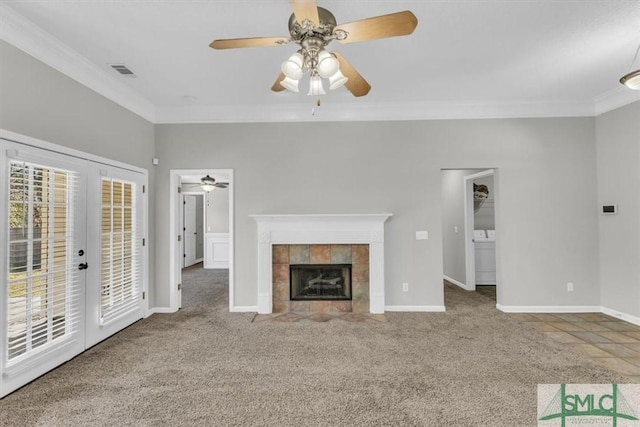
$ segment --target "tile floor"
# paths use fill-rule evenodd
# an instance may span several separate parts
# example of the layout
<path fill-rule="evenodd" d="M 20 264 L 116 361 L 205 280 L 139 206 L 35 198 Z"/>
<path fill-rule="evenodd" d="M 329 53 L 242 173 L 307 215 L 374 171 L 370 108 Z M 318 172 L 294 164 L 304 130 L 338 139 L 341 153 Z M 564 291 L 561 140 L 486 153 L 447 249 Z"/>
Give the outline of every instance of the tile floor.
<path fill-rule="evenodd" d="M 539 331 L 545 336 L 583 353 L 598 363 L 604 366 L 627 376 L 635 383 L 640 383 L 640 327 L 613 317 L 598 313 L 530 313 L 513 313 L 509 315 L 520 320 L 525 324 Z"/>
<path fill-rule="evenodd" d="M 537 330 L 547 337 L 583 353 L 598 363 L 604 366 L 627 376 L 635 383 L 640 383 L 640 327 L 613 317 L 598 313 L 539 313 L 533 314 L 514 313 L 508 314 Z M 495 300 L 495 286 L 477 286 L 477 292 L 482 295 Z"/>
<path fill-rule="evenodd" d="M 357 313 L 352 312 L 344 313 L 322 313 L 318 312 L 314 313 L 309 312 L 305 313 L 301 312 L 289 312 L 285 313 L 256 314 L 252 320 L 252 322 L 263 322 L 267 321 L 284 322 L 298 322 L 303 321 L 312 322 L 343 321 L 360 323 L 358 322 L 386 322 L 388 321 L 387 317 L 383 314 Z"/>

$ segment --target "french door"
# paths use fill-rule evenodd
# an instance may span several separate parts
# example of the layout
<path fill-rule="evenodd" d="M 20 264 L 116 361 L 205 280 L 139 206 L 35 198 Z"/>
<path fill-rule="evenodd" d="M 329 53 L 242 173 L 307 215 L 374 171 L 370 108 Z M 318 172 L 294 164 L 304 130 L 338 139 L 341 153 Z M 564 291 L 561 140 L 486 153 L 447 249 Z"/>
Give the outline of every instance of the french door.
<path fill-rule="evenodd" d="M 87 291 L 86 300 L 86 346 L 90 347 L 139 319 L 143 316 L 142 305 L 142 267 L 143 223 L 142 219 L 144 174 L 98 164 L 91 164 L 89 178 L 92 188 L 88 193 L 89 208 L 88 217 L 88 234 L 89 240 L 95 248 L 89 256 L 91 268 L 87 271 L 90 287 Z"/>
<path fill-rule="evenodd" d="M 142 317 L 142 276 L 141 272 L 142 218 L 142 174 L 111 168 L 86 160 L 0 139 L 0 197 L 3 201 L 0 216 L 0 245 L 1 249 L 0 272 L 2 278 L 0 313 L 2 338 L 0 344 L 0 398 L 70 359 L 84 350 Z"/>

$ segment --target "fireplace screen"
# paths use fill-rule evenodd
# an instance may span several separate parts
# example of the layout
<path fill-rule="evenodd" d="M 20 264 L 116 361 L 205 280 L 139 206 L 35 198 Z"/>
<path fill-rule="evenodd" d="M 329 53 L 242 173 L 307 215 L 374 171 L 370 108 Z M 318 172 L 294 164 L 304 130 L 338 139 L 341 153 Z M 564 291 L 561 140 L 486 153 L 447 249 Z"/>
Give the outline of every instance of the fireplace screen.
<path fill-rule="evenodd" d="M 291 300 L 351 300 L 351 264 L 329 264 L 327 265 L 290 265 Z"/>

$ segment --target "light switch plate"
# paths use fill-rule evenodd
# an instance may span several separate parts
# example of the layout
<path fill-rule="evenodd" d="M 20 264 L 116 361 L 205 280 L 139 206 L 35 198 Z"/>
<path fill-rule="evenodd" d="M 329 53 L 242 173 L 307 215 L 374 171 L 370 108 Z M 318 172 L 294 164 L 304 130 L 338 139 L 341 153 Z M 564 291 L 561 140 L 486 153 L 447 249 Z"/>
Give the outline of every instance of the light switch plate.
<path fill-rule="evenodd" d="M 416 231 L 416 240 L 428 240 L 429 238 L 428 231 L 424 230 L 425 231 Z"/>

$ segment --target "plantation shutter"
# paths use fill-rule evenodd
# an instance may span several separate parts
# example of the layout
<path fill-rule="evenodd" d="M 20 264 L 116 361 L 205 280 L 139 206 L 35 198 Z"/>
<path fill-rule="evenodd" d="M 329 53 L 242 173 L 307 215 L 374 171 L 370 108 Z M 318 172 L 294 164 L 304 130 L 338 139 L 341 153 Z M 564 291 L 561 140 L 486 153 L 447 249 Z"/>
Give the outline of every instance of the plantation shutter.
<path fill-rule="evenodd" d="M 138 218 L 136 196 L 137 187 L 134 183 L 108 177 L 102 177 L 101 182 L 101 198 L 102 202 L 101 223 L 100 310 L 100 324 L 104 325 L 115 319 L 139 309 L 141 296 L 141 270 L 140 261 L 141 249 L 139 241 L 140 237 L 137 225 Z"/>
<path fill-rule="evenodd" d="M 8 196 L 8 248 L 7 330 L 4 360 L 10 365 L 41 351 L 57 342 L 76 336 L 82 327 L 82 282 L 77 265 L 74 223 L 79 194 L 78 187 L 79 174 L 74 171 L 17 160 L 10 160 L 8 166 L 9 191 Z"/>

